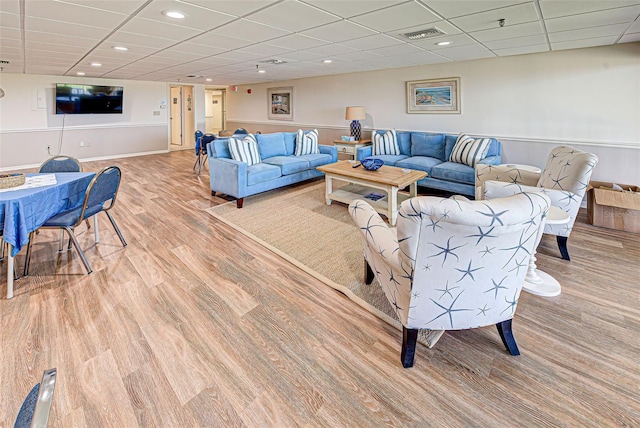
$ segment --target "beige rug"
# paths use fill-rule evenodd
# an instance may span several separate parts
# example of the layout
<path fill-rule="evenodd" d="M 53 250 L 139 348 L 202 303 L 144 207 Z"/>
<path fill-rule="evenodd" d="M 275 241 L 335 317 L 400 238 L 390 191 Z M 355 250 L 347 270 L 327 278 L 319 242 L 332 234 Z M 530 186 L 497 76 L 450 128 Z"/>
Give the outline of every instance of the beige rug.
<path fill-rule="evenodd" d="M 363 243 L 359 232 L 348 213 L 346 204 L 335 202 L 327 206 L 324 199 L 324 180 L 316 180 L 300 185 L 288 187 L 245 198 L 243 209 L 237 209 L 234 201 L 207 209 L 208 213 L 259 243 L 331 287 L 339 291 L 364 308 L 401 331 L 402 327 L 377 281 L 367 286 L 363 281 L 364 270 Z M 421 331 L 418 340 L 429 347 L 433 346 L 442 333 Z"/>

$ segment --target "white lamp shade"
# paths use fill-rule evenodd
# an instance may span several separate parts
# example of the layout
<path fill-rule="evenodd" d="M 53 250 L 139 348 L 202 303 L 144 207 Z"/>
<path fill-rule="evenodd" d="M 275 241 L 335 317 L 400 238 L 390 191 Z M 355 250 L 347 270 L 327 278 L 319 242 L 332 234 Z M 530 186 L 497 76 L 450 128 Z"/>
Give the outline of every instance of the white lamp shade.
<path fill-rule="evenodd" d="M 363 106 L 352 106 L 350 107 L 346 107 L 346 111 L 345 118 L 347 120 L 364 120 L 366 117 L 365 110 Z"/>

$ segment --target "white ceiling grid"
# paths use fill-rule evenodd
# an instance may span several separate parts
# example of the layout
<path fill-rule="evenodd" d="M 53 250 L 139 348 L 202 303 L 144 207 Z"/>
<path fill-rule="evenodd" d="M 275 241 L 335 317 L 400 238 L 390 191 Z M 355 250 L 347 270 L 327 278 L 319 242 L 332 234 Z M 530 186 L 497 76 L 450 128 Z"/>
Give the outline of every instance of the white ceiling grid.
<path fill-rule="evenodd" d="M 399 67 L 523 54 L 640 41 L 640 0 L 250 0 L 0 0 L 0 60 L 10 62 L 1 64 L 5 72 L 36 74 L 75 75 L 80 72 L 90 77 L 206 83 L 222 85 L 251 83 Z M 403 34 L 434 27 L 444 32 L 442 36 L 411 40 Z M 171 19 L 161 12 L 177 9 L 187 15 L 183 20 Z M 128 50 L 124 52 L 114 50 L 113 46 L 126 46 Z M 451 43 L 445 46 L 435 45 L 443 40 Z M 272 64 L 273 59 L 285 61 L 281 64 Z"/>

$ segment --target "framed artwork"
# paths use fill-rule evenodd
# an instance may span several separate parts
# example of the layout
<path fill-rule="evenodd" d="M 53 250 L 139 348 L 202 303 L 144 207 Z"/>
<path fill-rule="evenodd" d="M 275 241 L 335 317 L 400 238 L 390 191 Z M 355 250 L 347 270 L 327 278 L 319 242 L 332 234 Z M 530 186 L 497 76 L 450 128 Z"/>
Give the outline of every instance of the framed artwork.
<path fill-rule="evenodd" d="M 461 114 L 460 101 L 460 77 L 446 78 L 406 82 L 407 88 L 407 113 L 428 113 L 451 114 Z"/>
<path fill-rule="evenodd" d="M 268 103 L 268 119 L 275 120 L 293 120 L 293 101 L 294 89 L 291 85 L 290 87 L 269 88 L 267 89 Z"/>

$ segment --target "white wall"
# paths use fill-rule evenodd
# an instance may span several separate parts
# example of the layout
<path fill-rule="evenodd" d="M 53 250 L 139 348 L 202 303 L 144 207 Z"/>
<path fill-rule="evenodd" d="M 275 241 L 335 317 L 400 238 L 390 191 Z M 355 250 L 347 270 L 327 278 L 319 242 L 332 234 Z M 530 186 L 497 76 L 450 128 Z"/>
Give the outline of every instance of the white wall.
<path fill-rule="evenodd" d="M 344 120 L 344 108 L 349 105 L 364 105 L 368 118 L 362 123 L 365 128 L 389 128 L 495 136 L 505 144 L 503 160 L 544 166 L 548 152 L 557 144 L 566 143 L 597 154 L 601 159 L 592 179 L 640 185 L 640 43 L 627 43 L 621 45 L 404 68 L 241 86 L 237 93 L 228 92 L 227 116 L 229 121 L 272 125 L 279 122 L 267 120 L 267 87 L 294 86 L 294 122 L 278 121 L 284 126 L 348 128 L 348 121 Z M 462 114 L 406 114 L 406 81 L 460 76 Z"/>
<path fill-rule="evenodd" d="M 38 165 L 49 156 L 46 146 L 50 145 L 52 154 L 60 153 L 83 159 L 103 158 L 168 151 L 168 108 L 161 109 L 161 100 L 168 100 L 168 84 L 161 82 L 126 81 L 107 79 L 1 73 L 0 86 L 5 90 L 5 97 L 0 100 L 0 170 Z M 55 83 L 81 83 L 124 86 L 123 114 L 91 115 L 55 115 Z M 60 140 L 64 119 L 64 132 Z"/>

